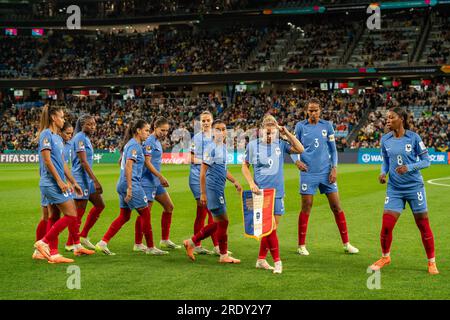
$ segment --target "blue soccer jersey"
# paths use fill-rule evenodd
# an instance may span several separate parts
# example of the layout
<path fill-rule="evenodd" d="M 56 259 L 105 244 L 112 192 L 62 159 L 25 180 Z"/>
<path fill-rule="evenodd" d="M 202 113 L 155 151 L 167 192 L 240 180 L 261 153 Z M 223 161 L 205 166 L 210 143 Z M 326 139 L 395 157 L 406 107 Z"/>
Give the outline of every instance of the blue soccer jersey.
<path fill-rule="evenodd" d="M 388 184 L 388 190 L 402 192 L 415 192 L 416 189 L 421 189 L 424 185 L 422 176 L 419 170 L 428 167 L 430 163 L 427 149 L 419 135 L 412 131 L 406 130 L 404 136 L 400 138 L 395 138 L 392 132 L 383 136 L 381 140 L 381 151 L 383 158 L 383 163 L 381 172 L 385 174 L 389 173 Z M 396 168 L 405 164 L 408 169 L 407 173 L 401 175 L 396 172 Z"/>
<path fill-rule="evenodd" d="M 219 192 L 223 192 L 225 187 L 227 172 L 227 153 L 226 144 L 217 144 L 211 141 L 204 154 L 203 163 L 207 164 L 209 167 L 206 174 L 206 188 L 215 191 Z"/>
<path fill-rule="evenodd" d="M 143 144 L 143 152 L 144 156 L 151 156 L 151 163 L 159 173 L 161 171 L 161 167 L 163 151 L 162 145 L 155 135 L 151 134 Z M 143 172 L 142 181 L 142 185 L 146 187 L 155 187 L 160 185 L 160 181 L 158 177 L 154 176 L 148 168 L 144 165 Z"/>
<path fill-rule="evenodd" d="M 276 188 L 276 198 L 283 198 L 285 193 L 284 188 L 284 175 L 283 171 L 284 159 L 285 154 L 291 152 L 291 145 L 286 141 L 279 139 L 269 145 L 260 139 L 256 139 L 249 142 L 246 148 L 245 157 L 245 161 L 253 166 L 254 170 L 254 180 L 257 186 L 263 189 L 272 188 Z"/>
<path fill-rule="evenodd" d="M 118 190 L 127 190 L 127 183 L 125 173 L 125 169 L 127 160 L 131 159 L 135 162 L 133 166 L 132 173 L 132 186 L 134 190 L 136 186 L 141 188 L 142 173 L 144 165 L 144 156 L 142 148 L 142 145 L 137 142 L 133 137 L 127 143 L 124 148 L 122 157 L 120 175 L 117 187 Z"/>
<path fill-rule="evenodd" d="M 88 137 L 85 133 L 81 131 L 74 136 L 72 140 L 72 168 L 71 170 L 74 177 L 78 182 L 83 181 L 87 182 L 91 180 L 89 176 L 82 166 L 81 162 L 78 156 L 78 152 L 85 152 L 87 161 L 91 169 L 93 165 L 94 152 L 93 147 Z"/>
<path fill-rule="evenodd" d="M 40 179 L 39 186 L 45 187 L 58 186 L 56 181 L 48 169 L 43 160 L 42 154 L 41 154 L 43 150 L 50 150 L 51 161 L 55 168 L 60 178 L 65 182 L 64 166 L 63 155 L 64 148 L 63 139 L 57 134 L 52 133 L 49 129 L 45 129 L 40 133 L 39 140 L 39 151 Z"/>
<path fill-rule="evenodd" d="M 70 140 L 65 143 L 64 148 L 63 155 L 64 153 L 64 160 L 67 164 L 71 163 L 72 147 L 72 140 Z"/>
<path fill-rule="evenodd" d="M 195 134 L 192 140 L 191 148 L 190 150 L 194 157 L 203 161 L 204 154 L 207 149 L 208 144 L 212 142 L 212 138 L 209 136 L 201 132 Z M 200 164 L 196 164 L 192 163 L 190 167 L 189 184 L 192 185 L 200 185 L 199 175 L 200 177 Z"/>
<path fill-rule="evenodd" d="M 297 122 L 295 129 L 295 134 L 297 138 L 303 145 L 305 149 L 301 155 L 296 155 L 292 156 L 293 161 L 300 160 L 306 164 L 308 168 L 307 174 L 328 174 L 332 166 L 337 166 L 337 151 L 335 141 L 335 135 L 334 130 L 330 122 L 323 120 L 319 120 L 317 124 L 312 124 L 307 120 Z"/>

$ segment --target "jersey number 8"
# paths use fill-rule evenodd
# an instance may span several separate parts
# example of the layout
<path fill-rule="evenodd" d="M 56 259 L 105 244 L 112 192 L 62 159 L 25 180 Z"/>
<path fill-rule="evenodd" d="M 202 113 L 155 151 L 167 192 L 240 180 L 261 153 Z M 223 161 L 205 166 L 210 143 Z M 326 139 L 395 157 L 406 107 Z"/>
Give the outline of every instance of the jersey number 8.
<path fill-rule="evenodd" d="M 403 160 L 401 155 L 398 155 L 397 158 L 397 162 L 399 166 L 403 165 Z"/>

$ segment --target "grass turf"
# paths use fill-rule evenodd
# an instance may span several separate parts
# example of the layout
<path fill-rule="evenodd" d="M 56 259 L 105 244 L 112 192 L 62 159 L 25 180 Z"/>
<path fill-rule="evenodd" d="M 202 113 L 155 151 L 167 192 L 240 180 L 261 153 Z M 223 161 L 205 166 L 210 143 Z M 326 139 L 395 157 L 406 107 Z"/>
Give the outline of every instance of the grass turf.
<path fill-rule="evenodd" d="M 136 213 L 110 243 L 110 248 L 117 256 L 105 256 L 100 253 L 90 257 L 75 257 L 75 264 L 81 269 L 81 290 L 69 290 L 66 285 L 68 265 L 51 265 L 43 261 L 31 260 L 36 227 L 40 214 L 40 198 L 38 186 L 38 167 L 34 165 L 1 165 L 0 170 L 1 245 L 0 254 L 0 299 L 448 299 L 450 295 L 450 262 L 448 220 L 450 204 L 449 187 L 426 184 L 427 196 L 431 224 L 435 237 L 438 266 L 442 274 L 432 277 L 426 273 L 426 259 L 419 232 L 409 209 L 405 210 L 394 231 L 391 265 L 381 271 L 381 290 L 368 290 L 366 283 L 368 278 L 367 267 L 380 256 L 379 234 L 386 187 L 377 183 L 379 166 L 365 165 L 340 165 L 338 179 L 342 207 L 346 213 L 351 243 L 361 249 L 358 255 L 348 255 L 343 253 L 337 228 L 324 196 L 316 195 L 308 230 L 307 243 L 311 256 L 305 257 L 297 256 L 297 222 L 300 203 L 298 192 L 298 170 L 292 165 L 285 165 L 286 196 L 285 201 L 286 213 L 281 222 L 278 233 L 284 269 L 283 274 L 275 275 L 267 271 L 254 269 L 259 246 L 257 241 L 243 237 L 243 222 L 239 196 L 231 184 L 227 184 L 226 196 L 230 221 L 229 230 L 229 246 L 236 257 L 242 260 L 241 265 L 220 265 L 216 256 L 199 256 L 194 264 L 188 260 L 183 249 L 171 252 L 168 256 L 158 257 L 132 252 Z M 196 206 L 188 186 L 188 166 L 166 165 L 163 170 L 171 185 L 169 190 L 175 206 L 170 239 L 179 244 L 192 233 Z M 118 200 L 115 189 L 118 173 L 117 165 L 98 165 L 94 169 L 103 186 L 106 209 L 90 233 L 91 242 L 98 241 L 118 214 Z M 450 176 L 450 166 L 435 165 L 423 171 L 425 180 Z M 151 211 L 155 243 L 159 243 L 161 207 L 156 203 Z M 230 166 L 231 170 L 247 189 L 239 166 Z M 60 252 L 67 237 L 67 230 L 60 237 Z M 211 248 L 210 239 L 203 241 L 204 247 Z M 450 184 L 450 179 L 439 183 Z"/>

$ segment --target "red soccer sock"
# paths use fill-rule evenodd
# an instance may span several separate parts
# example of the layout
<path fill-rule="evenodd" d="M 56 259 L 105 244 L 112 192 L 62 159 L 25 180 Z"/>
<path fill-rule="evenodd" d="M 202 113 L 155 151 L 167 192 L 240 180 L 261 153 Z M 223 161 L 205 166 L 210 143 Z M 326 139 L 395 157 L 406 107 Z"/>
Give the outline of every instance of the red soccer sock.
<path fill-rule="evenodd" d="M 81 221 L 83 216 L 85 212 L 85 208 L 78 208 L 76 209 L 77 213 L 77 219 L 78 231 L 81 225 Z M 74 239 L 73 239 L 71 234 L 69 232 L 68 239 L 66 245 L 70 246 L 74 244 Z"/>
<path fill-rule="evenodd" d="M 48 220 L 41 219 L 39 223 L 38 224 L 36 231 L 36 241 L 38 241 L 42 239 L 45 235 L 47 230 L 47 226 Z"/>
<path fill-rule="evenodd" d="M 82 231 L 80 233 L 80 237 L 86 238 L 87 237 L 89 232 L 94 225 L 98 219 L 101 213 L 104 209 L 104 207 L 99 207 L 93 206 L 90 211 L 88 215 L 84 226 Z M 81 223 L 81 219 L 80 217 L 80 221 Z"/>
<path fill-rule="evenodd" d="M 214 220 L 211 211 L 205 207 L 204 209 L 205 211 L 205 215 L 208 215 L 208 224 L 214 223 Z M 215 233 L 214 231 L 211 235 L 211 237 L 213 244 L 214 247 L 218 246 L 219 244 L 217 236 L 217 229 Z"/>
<path fill-rule="evenodd" d="M 140 216 L 142 233 L 144 234 L 146 240 L 147 246 L 147 247 L 151 248 L 154 247 L 152 230 L 151 223 L 150 211 L 148 207 L 146 207 L 138 211 Z"/>
<path fill-rule="evenodd" d="M 55 222 L 42 240 L 49 245 L 51 242 L 56 240 L 61 232 L 67 227 L 68 227 L 70 224 L 73 231 L 74 225 L 76 230 L 76 217 L 72 216 L 64 216 L 64 217 Z"/>
<path fill-rule="evenodd" d="M 227 243 L 227 236 L 228 220 L 222 220 L 218 222 L 218 223 L 216 235 L 217 235 L 219 248 L 222 255 L 227 254 L 228 250 Z"/>
<path fill-rule="evenodd" d="M 267 237 L 267 243 L 270 251 L 273 258 L 273 261 L 276 262 L 280 261 L 279 243 L 277 235 L 276 229 L 272 231 L 272 233 L 268 236 Z"/>
<path fill-rule="evenodd" d="M 51 255 L 55 255 L 58 254 L 58 237 L 55 238 L 47 244 L 49 244 L 50 252 Z M 47 223 L 47 230 L 45 231 L 49 232 L 52 227 L 59 219 L 60 218 L 59 215 L 55 217 L 50 217 Z"/>
<path fill-rule="evenodd" d="M 434 236 L 430 227 L 429 221 L 428 217 L 426 218 L 419 218 L 415 219 L 417 225 L 420 231 L 422 240 L 427 256 L 428 259 L 436 258 L 435 257 Z"/>
<path fill-rule="evenodd" d="M 349 242 L 349 240 L 347 228 L 345 215 L 343 211 L 342 211 L 337 214 L 334 215 L 336 223 L 338 227 L 343 244 L 345 244 Z"/>
<path fill-rule="evenodd" d="M 198 233 L 204 227 L 204 223 L 206 216 L 207 212 L 205 211 L 203 206 L 197 205 L 196 220 L 195 218 L 194 227 L 194 235 Z M 200 246 L 201 244 L 200 240 L 196 242 L 194 241 L 195 246 Z"/>
<path fill-rule="evenodd" d="M 306 241 L 306 236 L 308 223 L 309 217 L 309 212 L 302 212 L 299 214 L 298 225 L 298 244 L 301 245 L 305 245 Z"/>
<path fill-rule="evenodd" d="M 143 237 L 142 226 L 142 220 L 140 215 L 138 215 L 138 216 L 135 223 L 135 244 L 142 244 Z"/>
<path fill-rule="evenodd" d="M 197 233 L 191 238 L 194 243 L 200 243 L 201 240 L 205 239 L 210 236 L 212 236 L 216 231 L 219 223 L 213 222 L 204 227 Z"/>
<path fill-rule="evenodd" d="M 161 239 L 163 240 L 167 240 L 169 239 L 170 229 L 172 217 L 172 212 L 164 212 L 162 213 L 161 224 L 162 232 Z"/>
<path fill-rule="evenodd" d="M 267 236 L 266 236 L 262 238 L 260 242 L 260 247 L 258 259 L 266 259 L 267 253 L 269 249 L 268 246 L 267 240 Z"/>
<path fill-rule="evenodd" d="M 383 254 L 387 254 L 390 253 L 391 244 L 393 239 L 392 234 L 394 227 L 396 223 L 396 218 L 393 216 L 389 214 L 383 214 L 382 227 L 380 235 L 380 240 Z"/>
<path fill-rule="evenodd" d="M 105 234 L 102 239 L 105 242 L 109 242 L 112 237 L 118 232 L 125 223 L 129 221 L 131 214 L 131 210 L 126 208 L 120 208 L 120 215 L 113 221 L 108 230 Z"/>

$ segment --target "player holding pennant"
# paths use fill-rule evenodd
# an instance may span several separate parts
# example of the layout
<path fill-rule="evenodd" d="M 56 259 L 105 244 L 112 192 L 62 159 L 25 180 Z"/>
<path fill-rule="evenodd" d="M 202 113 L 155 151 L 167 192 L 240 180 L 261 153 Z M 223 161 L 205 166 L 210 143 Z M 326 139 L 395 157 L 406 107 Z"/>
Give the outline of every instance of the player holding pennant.
<path fill-rule="evenodd" d="M 429 222 L 426 197 L 423 180 L 420 170 L 430 166 L 428 151 L 418 134 L 409 130 L 408 115 L 405 110 L 397 106 L 387 113 L 387 128 L 391 131 L 381 138 L 381 149 L 383 160 L 379 182 L 385 185 L 387 173 L 389 175 L 380 238 L 383 257 L 370 266 L 372 270 L 378 270 L 391 263 L 390 252 L 393 229 L 407 202 L 412 210 L 416 224 L 420 231 L 423 243 L 428 259 L 428 271 L 431 275 L 440 273 L 436 266 L 435 256 L 434 237 Z"/>
<path fill-rule="evenodd" d="M 275 273 L 282 273 L 282 263 L 280 257 L 278 239 L 276 230 L 281 218 L 285 211 L 284 204 L 284 172 L 283 167 L 285 154 L 293 154 L 302 153 L 304 148 L 298 139 L 284 127 L 279 126 L 275 118 L 271 115 L 266 115 L 263 120 L 262 125 L 262 135 L 257 139 L 250 141 L 246 148 L 245 159 L 242 166 L 242 172 L 248 183 L 252 192 L 260 194 L 260 189 L 267 189 L 271 188 L 275 189 L 275 205 L 274 211 L 276 224 L 272 233 L 262 238 L 260 244 L 260 249 L 258 259 L 256 263 L 256 268 L 271 270 Z M 270 266 L 266 260 L 267 253 L 270 249 L 276 267 Z M 253 177 L 249 168 L 252 164 L 254 171 Z M 287 141 L 280 139 L 280 136 L 287 140 Z"/>
<path fill-rule="evenodd" d="M 336 180 L 337 178 L 337 150 L 336 148 L 334 130 L 331 124 L 327 121 L 320 119 L 321 110 L 320 105 L 320 100 L 313 98 L 307 102 L 307 109 L 308 119 L 297 123 L 295 129 L 296 136 L 305 147 L 305 152 L 301 155 L 291 157 L 300 171 L 300 192 L 302 200 L 302 206 L 298 222 L 298 254 L 306 256 L 309 254 L 305 244 L 308 222 L 313 202 L 313 198 L 318 188 L 321 194 L 326 194 L 331 209 L 334 215 L 336 223 L 339 229 L 345 252 L 354 254 L 360 251 L 350 244 L 348 234 L 345 215 L 341 208 Z"/>
<path fill-rule="evenodd" d="M 219 263 L 240 263 L 240 260 L 231 257 L 228 251 L 227 237 L 227 231 L 229 222 L 227 214 L 225 196 L 225 184 L 227 179 L 233 183 L 239 193 L 242 191 L 242 187 L 227 169 L 226 124 L 220 120 L 216 120 L 213 124 L 213 141 L 209 144 L 204 156 L 200 171 L 200 204 L 208 208 L 214 217 L 214 221 L 205 226 L 197 233 L 192 237 L 183 242 L 188 257 L 193 261 L 195 260 L 194 252 L 195 244 L 204 239 L 214 234 L 217 236 L 220 253 Z"/>

